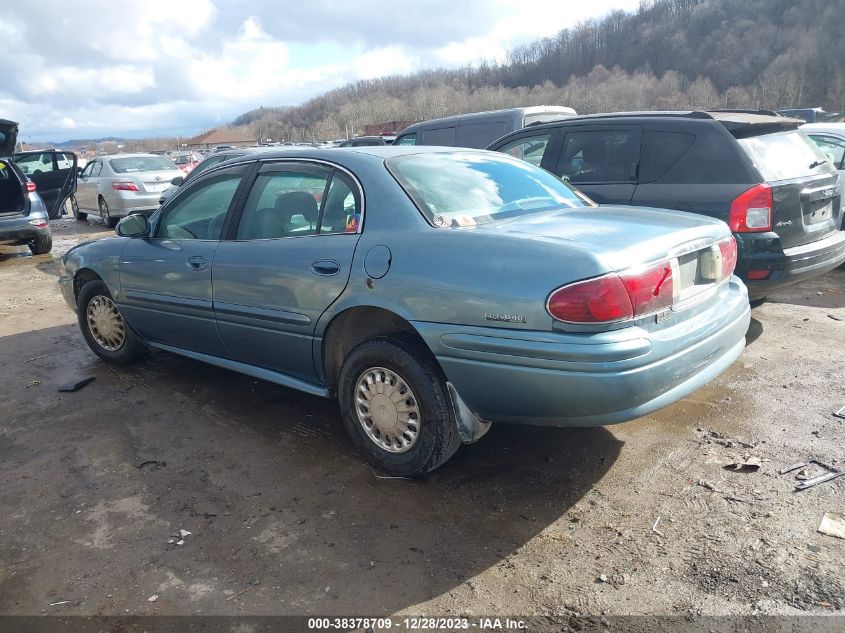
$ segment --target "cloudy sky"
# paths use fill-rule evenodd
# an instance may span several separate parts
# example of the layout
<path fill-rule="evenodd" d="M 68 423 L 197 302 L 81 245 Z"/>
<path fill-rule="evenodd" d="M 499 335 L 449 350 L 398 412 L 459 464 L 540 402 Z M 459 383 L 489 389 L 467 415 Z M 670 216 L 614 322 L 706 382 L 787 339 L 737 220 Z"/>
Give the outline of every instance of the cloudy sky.
<path fill-rule="evenodd" d="M 42 141 L 120 135 L 131 137 L 185 135 L 228 121 L 243 112 L 259 106 L 293 105 L 349 81 L 434 67 L 453 67 L 488 59 L 501 59 L 513 46 L 553 34 L 586 18 L 598 17 L 615 8 L 634 9 L 639 0 L 546 1 L 502 0 L 417 0 L 402 2 L 386 0 L 112 0 L 106 2 L 39 0 L 35 2 L 4 2 L 0 8 L 0 36 L 6 55 L 0 67 L 0 116 L 21 122 L 21 140 Z"/>

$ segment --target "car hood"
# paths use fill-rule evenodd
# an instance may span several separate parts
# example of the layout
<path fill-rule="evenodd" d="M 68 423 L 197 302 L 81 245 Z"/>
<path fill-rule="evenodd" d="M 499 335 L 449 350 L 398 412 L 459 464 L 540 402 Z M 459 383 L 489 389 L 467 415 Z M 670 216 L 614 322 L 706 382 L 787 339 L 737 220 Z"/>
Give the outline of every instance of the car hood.
<path fill-rule="evenodd" d="M 0 119 L 0 156 L 7 157 L 13 156 L 17 141 L 18 127 L 18 122 Z"/>
<path fill-rule="evenodd" d="M 529 214 L 512 219 L 479 226 L 477 230 L 509 233 L 546 241 L 563 241 L 582 248 L 604 263 L 611 270 L 617 270 L 641 263 L 660 259 L 682 246 L 699 240 L 712 241 L 728 237 L 731 233 L 726 224 L 722 221 L 686 212 L 630 206 L 602 205 L 598 207 L 590 207 Z"/>

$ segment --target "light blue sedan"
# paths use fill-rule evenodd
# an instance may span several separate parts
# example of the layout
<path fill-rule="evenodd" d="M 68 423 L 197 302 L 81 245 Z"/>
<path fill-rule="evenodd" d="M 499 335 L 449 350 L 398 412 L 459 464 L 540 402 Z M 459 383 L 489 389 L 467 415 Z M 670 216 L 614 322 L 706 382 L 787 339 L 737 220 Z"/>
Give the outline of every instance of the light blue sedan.
<path fill-rule="evenodd" d="M 182 188 L 149 219 L 139 214 L 120 221 L 116 237 L 77 246 L 64 255 L 60 284 L 89 346 L 100 357 L 115 364 L 138 360 L 150 349 L 172 352 L 323 397 L 338 399 L 344 424 L 357 448 L 378 467 L 401 476 L 421 476 L 447 461 L 463 443 L 478 440 L 494 422 L 558 426 L 605 425 L 640 417 L 674 402 L 707 383 L 740 356 L 750 318 L 746 287 L 733 274 L 737 246 L 724 222 L 676 211 L 595 205 L 565 182 L 528 163 L 495 152 L 412 146 L 289 150 L 245 156 L 218 166 Z"/>

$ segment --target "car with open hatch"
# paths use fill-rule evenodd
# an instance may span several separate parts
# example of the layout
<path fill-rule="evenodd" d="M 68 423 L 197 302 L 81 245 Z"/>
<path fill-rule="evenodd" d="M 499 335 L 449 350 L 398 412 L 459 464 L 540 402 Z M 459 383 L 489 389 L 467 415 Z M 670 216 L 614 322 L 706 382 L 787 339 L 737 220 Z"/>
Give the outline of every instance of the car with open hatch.
<path fill-rule="evenodd" d="M 841 209 L 842 193 L 836 168 L 799 127 L 803 121 L 777 116 L 771 111 L 724 110 L 716 111 L 610 113 L 572 117 L 515 132 L 492 143 L 489 149 L 508 153 L 538 165 L 563 178 L 600 204 L 618 204 L 677 209 L 721 219 L 729 224 L 738 243 L 737 274 L 746 282 L 751 299 L 762 299 L 778 289 L 822 275 L 845 262 L 845 234 Z"/>
<path fill-rule="evenodd" d="M 83 336 L 94 353 L 113 364 L 139 360 L 150 349 L 175 353 L 339 402 L 342 420 L 356 447 L 377 467 L 400 476 L 421 476 L 445 462 L 462 444 L 481 438 L 493 422 L 561 426 L 592 426 L 618 423 L 649 414 L 697 390 L 730 365 L 742 352 L 751 315 L 745 285 L 733 273 L 737 246 L 725 222 L 677 211 L 596 205 L 555 176 L 524 161 L 493 152 L 449 148 L 388 146 L 339 149 L 299 148 L 246 155 L 217 165 L 184 186 L 150 218 L 136 214 L 119 222 L 116 236 L 73 247 L 62 259 L 59 284 L 68 303 L 76 312 Z"/>

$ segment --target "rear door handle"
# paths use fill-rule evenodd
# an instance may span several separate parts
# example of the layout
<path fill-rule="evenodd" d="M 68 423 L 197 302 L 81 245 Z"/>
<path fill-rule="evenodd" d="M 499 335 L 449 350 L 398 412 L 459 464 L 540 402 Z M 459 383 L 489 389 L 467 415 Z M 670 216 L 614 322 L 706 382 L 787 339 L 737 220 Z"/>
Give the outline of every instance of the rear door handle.
<path fill-rule="evenodd" d="M 318 260 L 313 262 L 312 262 L 310 267 L 312 272 L 318 275 L 325 276 L 332 276 L 338 274 L 340 270 L 340 265 L 335 260 Z"/>
<path fill-rule="evenodd" d="M 200 256 L 192 256 L 186 259 L 186 264 L 189 269 L 195 271 L 203 271 L 207 269 L 207 263 L 204 257 Z"/>

